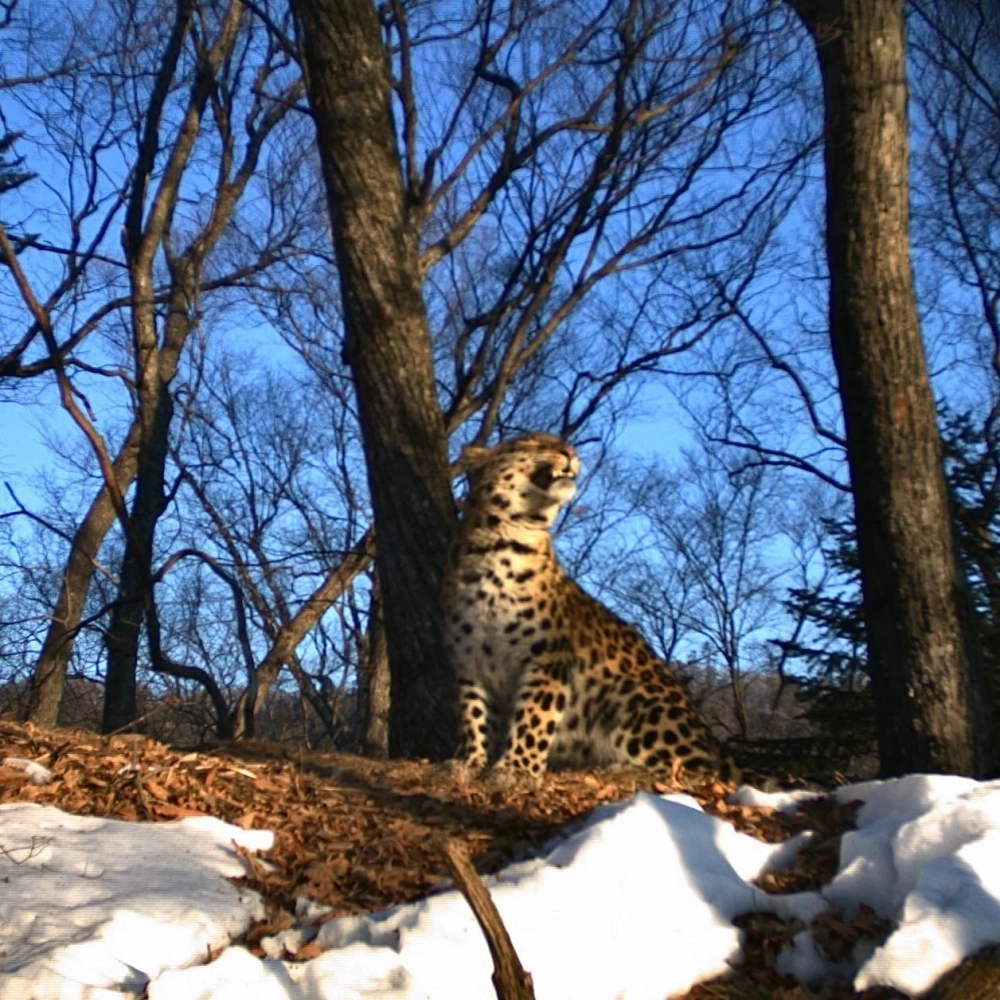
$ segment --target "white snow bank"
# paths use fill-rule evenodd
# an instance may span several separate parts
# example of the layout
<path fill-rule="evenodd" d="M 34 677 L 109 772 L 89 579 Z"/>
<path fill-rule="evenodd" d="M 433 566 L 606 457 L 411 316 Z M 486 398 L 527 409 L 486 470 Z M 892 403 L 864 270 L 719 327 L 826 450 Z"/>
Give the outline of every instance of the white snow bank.
<path fill-rule="evenodd" d="M 543 858 L 510 866 L 487 883 L 538 995 L 545 1000 L 660 1000 L 725 971 L 741 957 L 734 916 L 752 909 L 807 921 L 832 904 L 850 916 L 863 902 L 898 925 L 884 946 L 833 965 L 818 951 L 810 931 L 799 934 L 782 960 L 782 969 L 807 980 L 852 979 L 858 989 L 885 983 L 913 997 L 929 989 L 939 976 L 984 945 L 1000 941 L 1000 783 L 920 775 L 841 788 L 840 801 L 862 800 L 857 829 L 842 837 L 840 869 L 821 895 L 767 896 L 746 881 L 783 864 L 800 841 L 770 846 L 737 833 L 684 796 L 639 795 L 629 803 L 603 807 L 578 832 L 556 844 Z M 224 946 L 262 912 L 258 898 L 222 878 L 243 873 L 230 841 L 258 850 L 271 845 L 271 834 L 246 832 L 206 818 L 169 824 L 135 824 L 72 816 L 34 805 L 0 806 L 0 1000 L 109 1000 L 148 987 L 149 1000 L 494 1000 L 488 949 L 464 899 L 454 890 L 371 915 L 336 919 L 323 924 L 317 940 L 328 950 L 308 962 L 259 961 L 243 948 Z M 290 941 L 307 940 L 322 909 L 302 901 L 300 927 L 287 932 Z M 758 804 L 789 808 L 793 799 L 757 795 Z M 281 940 L 275 938 L 270 953 L 281 954 Z"/>
<path fill-rule="evenodd" d="M 137 991 L 168 968 L 201 962 L 211 949 L 221 949 L 264 914 L 258 895 L 235 887 L 225 877 L 246 874 L 231 845 L 232 841 L 251 850 L 265 850 L 274 842 L 271 832 L 242 830 L 205 816 L 161 824 L 135 823 L 71 815 L 35 804 L 0 805 L 0 1000 L 92 1000 Z"/>
<path fill-rule="evenodd" d="M 825 898 L 850 917 L 862 902 L 898 925 L 882 947 L 857 953 L 852 964 L 833 966 L 817 952 L 809 931 L 796 936 L 793 949 L 781 959 L 780 969 L 808 982 L 852 974 L 856 990 L 885 984 L 913 997 L 929 989 L 939 977 L 987 944 L 1000 942 L 1000 781 L 981 783 L 965 778 L 941 775 L 912 775 L 897 779 L 867 782 L 837 789 L 836 796 L 842 803 L 861 800 L 864 804 L 857 817 L 857 828 L 841 838 L 838 874 L 822 892 Z"/>
<path fill-rule="evenodd" d="M 842 837 L 840 871 L 824 893 L 833 903 L 846 907 L 862 901 L 898 923 L 897 931 L 862 965 L 853 983 L 858 990 L 882 983 L 913 995 L 927 990 L 944 973 L 988 943 L 1000 942 L 1000 782 L 980 783 L 952 776 L 912 775 L 892 781 L 855 786 L 849 797 L 865 801 L 857 822 L 858 830 Z M 863 855 L 868 850 L 879 870 L 875 871 Z M 847 788 L 837 793 L 842 802 L 847 800 Z M 867 869 L 870 877 L 859 883 L 859 875 Z"/>
<path fill-rule="evenodd" d="M 752 909 L 808 919 L 826 906 L 817 893 L 773 898 L 746 883 L 787 850 L 783 845 L 766 845 L 707 815 L 687 796 L 660 797 L 641 792 L 631 802 L 600 808 L 584 828 L 557 846 L 544 858 L 510 866 L 487 883 L 524 967 L 532 973 L 536 994 L 546 1000 L 601 998 L 655 1000 L 687 990 L 697 981 L 724 973 L 740 959 L 740 934 L 730 921 L 737 915 Z M 405 1000 L 495 1000 L 488 947 L 464 898 L 455 890 L 369 916 L 341 918 L 324 924 L 317 941 L 328 951 L 306 963 L 257 962 L 246 953 L 232 948 L 214 976 L 211 967 L 163 975 L 150 989 L 150 1000 L 182 1000 L 194 996 L 209 1000 L 238 999 L 254 989 L 254 997 Z"/>

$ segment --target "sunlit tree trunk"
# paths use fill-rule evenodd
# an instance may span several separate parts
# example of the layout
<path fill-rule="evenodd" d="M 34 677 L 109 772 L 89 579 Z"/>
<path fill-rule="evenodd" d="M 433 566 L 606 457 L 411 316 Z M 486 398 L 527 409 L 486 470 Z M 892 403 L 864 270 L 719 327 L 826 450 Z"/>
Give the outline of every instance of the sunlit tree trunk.
<path fill-rule="evenodd" d="M 791 0 L 815 41 L 823 83 L 826 126 L 827 245 L 830 276 L 830 334 L 842 401 L 854 500 L 870 667 L 883 775 L 915 770 L 967 774 L 976 772 L 968 665 L 938 429 L 915 306 L 910 257 L 908 201 L 908 134 L 902 0 Z"/>
<path fill-rule="evenodd" d="M 50 624 L 33 675 L 28 717 L 31 722 L 49 728 L 56 727 L 65 684 L 66 671 L 81 620 L 83 608 L 94 571 L 94 560 L 117 514 L 107 486 L 100 490 L 74 534 Z M 119 493 L 124 493 L 135 476 L 137 463 L 138 425 L 133 423 L 113 465 Z"/>
<path fill-rule="evenodd" d="M 390 82 L 375 9 L 369 0 L 295 0 L 300 40 L 304 50 L 310 105 L 315 119 L 340 280 L 346 327 L 345 353 L 354 379 L 374 512 L 377 569 L 380 581 L 391 674 L 390 751 L 395 755 L 444 757 L 453 753 L 456 731 L 452 679 L 441 647 L 438 596 L 445 554 L 454 520 L 444 422 L 437 396 L 418 259 L 418 215 L 406 201 L 390 112 Z"/>
<path fill-rule="evenodd" d="M 275 634 L 271 647 L 255 668 L 252 682 L 245 693 L 240 697 L 231 713 L 232 736 L 237 739 L 255 736 L 255 717 L 264 703 L 284 664 L 293 665 L 296 648 L 338 598 L 370 562 L 373 546 L 369 533 L 333 567 L 322 582 L 294 615 L 288 616 Z M 308 683 L 307 677 L 296 669 L 294 673 L 300 685 Z M 303 690 L 304 696 L 308 697 L 314 692 Z"/>
<path fill-rule="evenodd" d="M 138 650 L 147 601 L 152 599 L 153 542 L 156 526 L 165 506 L 164 479 L 173 406 L 169 380 L 161 369 L 157 335 L 152 310 L 152 294 L 150 290 L 147 311 L 138 295 L 133 312 L 137 358 L 136 390 L 139 430 L 139 451 L 134 498 L 130 515 L 131 530 L 128 534 L 119 580 L 119 592 L 106 633 L 107 665 L 102 722 L 102 732 L 115 732 L 130 725 L 136 718 L 136 679 Z M 174 324 L 183 326 L 181 343 L 190 331 L 189 306 L 178 302 Z M 134 282 L 141 290 L 146 282 Z"/>

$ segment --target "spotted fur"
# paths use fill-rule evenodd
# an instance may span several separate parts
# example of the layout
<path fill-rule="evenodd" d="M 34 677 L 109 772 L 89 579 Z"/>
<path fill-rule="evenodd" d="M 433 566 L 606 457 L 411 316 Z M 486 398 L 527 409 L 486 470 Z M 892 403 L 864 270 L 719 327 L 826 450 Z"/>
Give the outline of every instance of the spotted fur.
<path fill-rule="evenodd" d="M 447 563 L 444 593 L 446 643 L 458 683 L 462 740 L 460 754 L 467 764 L 480 769 L 493 761 L 498 769 L 540 776 L 552 762 L 571 766 L 629 763 L 675 774 L 680 770 L 732 780 L 737 772 L 709 732 L 680 681 L 634 629 L 585 592 L 565 574 L 555 555 L 550 530 L 559 511 L 573 496 L 581 463 L 571 446 L 551 435 L 534 433 L 488 449 L 469 448 L 462 454 L 470 485 L 462 520 Z"/>

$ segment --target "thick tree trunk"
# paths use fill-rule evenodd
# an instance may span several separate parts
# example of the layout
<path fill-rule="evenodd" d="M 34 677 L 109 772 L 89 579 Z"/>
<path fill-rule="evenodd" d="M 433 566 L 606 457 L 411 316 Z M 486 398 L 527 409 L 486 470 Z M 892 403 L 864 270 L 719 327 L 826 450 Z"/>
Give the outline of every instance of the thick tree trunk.
<path fill-rule="evenodd" d="M 295 0 L 300 39 L 304 51 L 310 104 L 316 124 L 345 313 L 347 358 L 354 377 L 376 527 L 376 561 L 381 584 L 392 679 L 390 745 L 394 755 L 442 757 L 453 753 L 456 734 L 451 675 L 441 648 L 438 596 L 445 554 L 454 520 L 444 424 L 437 397 L 417 253 L 418 217 L 406 203 L 391 118 L 389 74 L 374 5 L 368 0 Z"/>
<path fill-rule="evenodd" d="M 842 399 L 855 510 L 871 673 L 883 775 L 914 771 L 975 773 L 968 664 L 961 619 L 959 588 L 935 412 L 915 306 L 910 259 L 908 204 L 908 141 L 902 0 L 791 0 L 816 42 L 823 82 L 826 119 L 827 240 L 830 277 L 830 332 Z"/>
<path fill-rule="evenodd" d="M 28 717 L 31 722 L 49 728 L 56 727 L 64 688 L 66 671 L 82 616 L 82 612 L 94 571 L 94 560 L 116 516 L 109 491 L 105 485 L 97 495 L 75 533 L 65 568 L 58 598 L 52 612 L 52 619 L 33 675 Z M 116 483 L 121 494 L 125 492 L 135 476 L 137 466 L 138 424 L 133 423 L 113 465 Z"/>

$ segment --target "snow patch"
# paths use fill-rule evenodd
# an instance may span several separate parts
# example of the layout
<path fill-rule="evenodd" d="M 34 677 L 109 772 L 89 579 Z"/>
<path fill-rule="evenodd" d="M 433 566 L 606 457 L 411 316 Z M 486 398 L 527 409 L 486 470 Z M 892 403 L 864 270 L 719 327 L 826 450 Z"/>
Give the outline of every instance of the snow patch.
<path fill-rule="evenodd" d="M 897 926 L 881 948 L 859 945 L 853 958 L 833 964 L 820 952 L 809 929 L 799 933 L 780 959 L 780 969 L 805 981 L 852 979 L 857 990 L 887 984 L 913 997 L 928 990 L 939 976 L 985 945 L 1000 940 L 1000 786 L 947 776 L 916 775 L 844 787 L 835 793 L 840 802 L 862 801 L 855 830 L 842 837 L 839 871 L 823 892 L 771 897 L 748 883 L 753 877 L 787 864 L 804 837 L 769 846 L 704 813 L 692 798 L 641 793 L 628 803 L 601 807 L 579 831 L 554 843 L 543 857 L 510 866 L 486 881 L 520 956 L 544 1000 L 658 1000 L 725 972 L 740 961 L 741 935 L 731 920 L 745 911 L 768 912 L 807 923 L 832 904 L 850 917 L 864 902 Z M 0 1000 L 107 1000 L 147 988 L 150 1000 L 494 1000 L 489 951 L 465 899 L 454 889 L 378 913 L 327 920 L 315 938 L 326 951 L 308 962 L 260 960 L 241 947 L 225 947 L 264 910 L 257 896 L 224 880 L 244 872 L 232 842 L 257 851 L 271 846 L 272 834 L 241 830 L 207 817 L 164 824 L 139 824 L 70 815 L 33 804 L 0 805 L 0 809 Z M 310 937 L 326 909 L 303 899 L 295 906 L 300 925 L 265 944 L 274 956 Z M 813 793 L 770 796 L 754 792 L 754 804 L 788 809 Z"/>
<path fill-rule="evenodd" d="M 89 1000 L 138 990 L 168 968 L 187 966 L 204 959 L 210 949 L 222 949 L 265 913 L 258 895 L 234 886 L 225 878 L 246 874 L 232 842 L 255 851 L 271 847 L 274 835 L 263 831 L 246 831 L 206 816 L 159 824 L 142 824 L 66 814 L 53 807 L 19 803 L 0 806 L 0 878 L 5 886 L 0 898 L 0 1000 Z"/>

